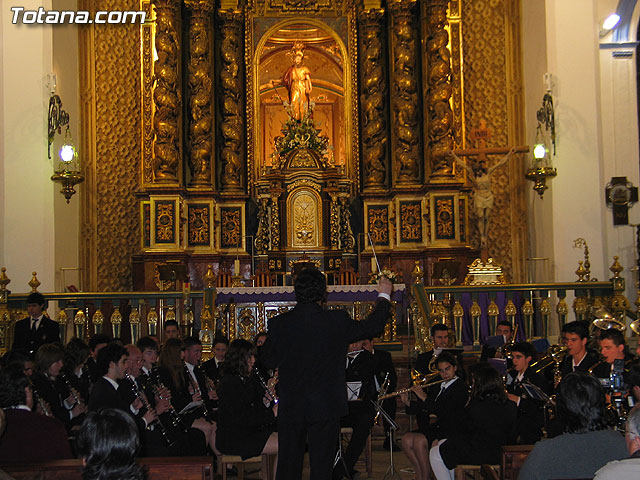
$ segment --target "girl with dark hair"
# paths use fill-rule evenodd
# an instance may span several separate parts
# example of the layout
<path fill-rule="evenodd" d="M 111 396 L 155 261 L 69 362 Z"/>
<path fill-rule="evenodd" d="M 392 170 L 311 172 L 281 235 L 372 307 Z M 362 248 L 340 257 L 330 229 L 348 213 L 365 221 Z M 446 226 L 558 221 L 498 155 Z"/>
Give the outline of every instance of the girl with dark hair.
<path fill-rule="evenodd" d="M 478 367 L 472 374 L 472 383 L 470 400 L 463 413 L 462 429 L 439 441 L 430 451 L 430 460 L 433 471 L 438 480 L 454 480 L 454 468 L 460 464 L 476 465 L 500 463 L 501 457 L 500 447 L 514 442 L 517 412 L 517 406 L 507 398 L 502 378 L 496 370 L 487 365 Z"/>
<path fill-rule="evenodd" d="M 84 421 L 78 436 L 78 452 L 83 461 L 84 466 L 82 474 L 83 480 L 144 480 L 148 477 L 144 468 L 136 463 L 135 457 L 139 450 L 140 444 L 137 426 L 131 417 L 123 411 L 115 409 L 106 409 L 95 412 L 91 412 Z"/>
<path fill-rule="evenodd" d="M 249 341 L 238 339 L 231 343 L 223 365 L 222 374 L 218 387 L 219 402 L 217 444 L 218 450 L 223 453 L 242 456 L 244 458 L 265 454 L 277 455 L 277 433 L 273 433 L 278 409 L 278 404 L 271 401 L 253 371 L 255 362 L 255 346 Z"/>
<path fill-rule="evenodd" d="M 89 347 L 85 342 L 75 336 L 67 344 L 64 350 L 63 369 L 62 367 L 61 375 L 66 393 L 65 397 L 71 394 L 70 387 L 75 390 L 75 396 L 78 396 L 86 405 L 89 395 L 91 386 L 89 376 L 85 369 L 86 362 L 90 355 L 90 351 Z"/>
<path fill-rule="evenodd" d="M 198 392 L 190 391 L 189 383 L 185 377 L 184 354 L 184 343 L 179 338 L 169 338 L 165 343 L 158 358 L 157 372 L 152 372 L 152 381 L 168 388 L 171 394 L 170 400 L 174 409 L 179 412 L 192 402 L 203 402 Z M 215 451 L 216 423 L 205 420 L 202 408 L 197 408 L 183 415 L 182 418 L 187 427 L 197 428 L 204 433 L 208 446 Z"/>

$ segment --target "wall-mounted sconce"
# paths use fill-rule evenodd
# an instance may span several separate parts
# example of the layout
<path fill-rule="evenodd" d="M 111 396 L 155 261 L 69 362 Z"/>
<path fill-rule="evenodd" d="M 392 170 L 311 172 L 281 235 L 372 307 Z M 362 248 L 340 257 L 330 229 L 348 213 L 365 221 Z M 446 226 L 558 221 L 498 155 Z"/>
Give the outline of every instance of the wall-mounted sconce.
<path fill-rule="evenodd" d="M 84 181 L 84 174 L 82 173 L 77 151 L 74 145 L 69 126 L 69 116 L 67 112 L 62 109 L 62 103 L 60 97 L 52 91 L 50 98 L 48 116 L 48 156 L 51 160 L 51 147 L 55 140 L 56 132 L 62 135 L 62 127 L 66 127 L 65 131 L 63 144 L 58 154 L 60 160 L 57 168 L 55 168 L 51 180 L 62 185 L 61 192 L 65 197 L 68 204 L 71 198 L 76 192 L 74 186 Z"/>
<path fill-rule="evenodd" d="M 536 137 L 533 152 L 533 160 L 531 166 L 526 172 L 525 177 L 534 182 L 533 189 L 542 197 L 547 187 L 546 182 L 557 175 L 556 169 L 551 166 L 550 158 L 545 135 L 546 132 L 550 132 L 550 137 L 553 147 L 553 154 L 555 157 L 555 121 L 553 103 L 553 99 L 548 91 L 543 98 L 542 107 L 536 112 L 537 122 Z M 545 128 L 545 132 L 542 129 L 543 124 Z"/>
<path fill-rule="evenodd" d="M 618 25 L 621 17 L 617 13 L 613 13 L 606 17 L 606 18 L 603 22 L 602 26 L 599 32 L 600 39 L 605 36 Z"/>

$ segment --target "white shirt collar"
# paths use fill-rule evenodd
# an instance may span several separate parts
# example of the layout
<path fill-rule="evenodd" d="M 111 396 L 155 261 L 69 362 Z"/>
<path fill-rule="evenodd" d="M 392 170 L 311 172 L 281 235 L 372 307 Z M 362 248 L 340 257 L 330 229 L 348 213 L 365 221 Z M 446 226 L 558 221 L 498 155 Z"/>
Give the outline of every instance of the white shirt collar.
<path fill-rule="evenodd" d="M 575 359 L 576 358 L 572 356 L 572 361 L 573 369 L 575 370 L 576 367 L 579 366 L 586 356 L 587 354 L 587 352 L 586 349 L 583 355 L 580 360 L 581 361 L 576 362 Z"/>
<path fill-rule="evenodd" d="M 119 385 L 118 384 L 115 380 L 112 379 L 107 376 L 103 376 L 103 378 L 107 380 L 114 388 L 116 390 L 118 390 Z"/>
<path fill-rule="evenodd" d="M 444 382 L 442 384 L 441 390 L 445 390 L 451 385 L 459 378 L 458 376 L 454 376 L 451 380 Z"/>
<path fill-rule="evenodd" d="M 32 411 L 28 406 L 20 404 L 21 405 L 16 405 L 8 408 L 15 410 L 21 410 Z"/>

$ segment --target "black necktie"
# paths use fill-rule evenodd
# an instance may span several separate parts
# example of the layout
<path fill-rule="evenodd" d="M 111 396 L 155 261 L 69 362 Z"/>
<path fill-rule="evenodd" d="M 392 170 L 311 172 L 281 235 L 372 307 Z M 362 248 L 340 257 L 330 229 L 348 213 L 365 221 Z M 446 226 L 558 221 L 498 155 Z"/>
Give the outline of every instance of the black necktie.
<path fill-rule="evenodd" d="M 32 319 L 32 324 L 31 328 L 32 334 L 35 334 L 37 330 L 37 319 Z"/>

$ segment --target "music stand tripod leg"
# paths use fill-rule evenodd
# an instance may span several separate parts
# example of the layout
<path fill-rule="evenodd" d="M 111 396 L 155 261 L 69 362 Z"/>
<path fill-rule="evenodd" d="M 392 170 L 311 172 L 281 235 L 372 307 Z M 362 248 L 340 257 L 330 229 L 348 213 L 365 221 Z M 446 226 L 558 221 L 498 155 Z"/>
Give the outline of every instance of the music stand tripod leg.
<path fill-rule="evenodd" d="M 381 403 L 371 400 L 374 407 L 380 414 L 382 416 L 383 420 L 387 422 L 389 426 L 390 442 L 390 464 L 385 473 L 383 480 L 393 480 L 395 479 L 402 480 L 394 465 L 393 449 L 395 438 L 395 433 L 399 427 L 396 421 L 390 417 L 388 413 L 382 408 Z"/>
<path fill-rule="evenodd" d="M 335 471 L 335 469 L 340 461 L 345 472 L 344 476 L 349 480 L 353 480 L 348 469 L 345 462 L 344 457 L 342 446 L 342 434 L 339 427 L 338 432 L 338 446 L 335 457 L 333 466 Z"/>

